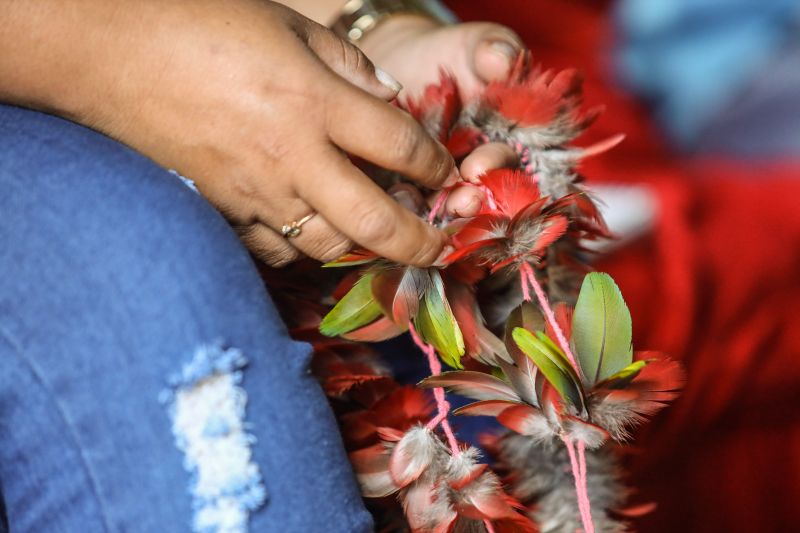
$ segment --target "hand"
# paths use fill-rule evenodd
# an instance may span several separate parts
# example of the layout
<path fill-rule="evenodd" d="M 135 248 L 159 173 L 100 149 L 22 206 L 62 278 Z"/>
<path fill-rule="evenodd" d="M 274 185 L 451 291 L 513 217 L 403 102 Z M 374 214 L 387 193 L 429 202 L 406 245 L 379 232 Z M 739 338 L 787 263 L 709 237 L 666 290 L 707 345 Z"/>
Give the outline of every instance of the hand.
<path fill-rule="evenodd" d="M 494 23 L 475 22 L 444 26 L 420 15 L 392 15 L 360 40 L 361 47 L 374 63 L 391 74 L 403 84 L 405 94 L 418 95 L 425 85 L 437 81 L 441 67 L 451 72 L 458 81 L 463 98 L 468 98 L 481 90 L 489 81 L 506 78 L 517 56 L 524 47 L 520 38 L 510 29 Z"/>
<path fill-rule="evenodd" d="M 515 168 L 519 166 L 519 157 L 515 150 L 505 143 L 488 143 L 478 147 L 463 160 L 460 166 L 460 173 L 467 184 L 452 190 L 446 200 L 444 208 L 447 213 L 454 217 L 465 218 L 475 216 L 480 211 L 484 193 L 479 189 L 468 184 L 479 184 L 481 176 L 490 170 L 502 168 Z M 411 211 L 423 215 L 428 210 L 433 208 L 440 193 L 435 193 L 424 199 L 418 188 L 406 183 L 402 183 L 394 186 L 389 189 L 390 194 L 402 205 Z"/>
<path fill-rule="evenodd" d="M 25 105 L 50 108 L 117 138 L 162 164 L 192 178 L 206 197 L 229 219 L 251 250 L 268 263 L 281 266 L 304 254 L 323 260 L 334 259 L 352 247 L 353 241 L 386 257 L 415 265 L 431 265 L 444 247 L 445 234 L 408 212 L 349 162 L 346 152 L 401 173 L 432 190 L 458 179 L 451 156 L 408 115 L 385 102 L 395 96 L 398 88 L 389 80 L 382 84 L 366 56 L 322 27 L 277 3 L 257 0 L 127 1 L 49 0 L 25 14 L 25 2 L 11 4 L 21 12 L 18 39 L 23 43 L 26 24 L 33 35 L 55 35 L 60 42 L 31 48 L 30 55 L 44 49 L 34 69 L 23 70 L 15 58 L 0 59 L 0 74 L 33 71 L 45 77 L 35 91 L 0 89 L 0 94 Z M 305 224 L 300 235 L 289 240 L 279 236 L 280 227 L 314 212 L 318 213 Z"/>

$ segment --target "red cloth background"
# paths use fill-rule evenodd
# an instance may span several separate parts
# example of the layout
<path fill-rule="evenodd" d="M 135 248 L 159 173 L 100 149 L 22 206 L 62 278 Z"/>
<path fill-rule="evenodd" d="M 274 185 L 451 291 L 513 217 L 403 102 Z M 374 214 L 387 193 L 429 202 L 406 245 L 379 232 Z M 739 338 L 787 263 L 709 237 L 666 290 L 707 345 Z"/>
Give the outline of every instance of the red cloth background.
<path fill-rule="evenodd" d="M 642 532 L 747 532 L 800 530 L 800 233 L 800 160 L 763 165 L 727 160 L 686 160 L 668 152 L 642 106 L 612 83 L 609 58 L 613 35 L 606 2 L 567 0 L 453 0 L 450 5 L 465 20 L 495 20 L 516 30 L 546 67 L 579 67 L 585 74 L 588 105 L 606 104 L 607 112 L 580 141 L 587 143 L 621 131 L 629 136 L 622 145 L 583 166 L 586 174 L 594 181 L 648 183 L 657 191 L 661 208 L 654 234 L 602 261 L 597 268 L 608 272 L 618 281 L 633 314 L 636 349 L 659 349 L 684 362 L 690 378 L 681 399 L 643 431 L 630 466 L 632 484 L 640 489 L 636 501 L 657 501 L 657 509 L 634 524 Z"/>

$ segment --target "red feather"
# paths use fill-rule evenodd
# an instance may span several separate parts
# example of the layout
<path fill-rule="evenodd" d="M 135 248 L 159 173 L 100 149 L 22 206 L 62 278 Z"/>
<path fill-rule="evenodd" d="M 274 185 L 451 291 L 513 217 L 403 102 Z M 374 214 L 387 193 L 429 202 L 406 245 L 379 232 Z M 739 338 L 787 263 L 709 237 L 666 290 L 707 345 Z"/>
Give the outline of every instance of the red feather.
<path fill-rule="evenodd" d="M 431 283 L 429 273 L 425 270 L 409 267 L 384 270 L 375 275 L 372 282 L 372 293 L 380 304 L 386 315 L 391 317 L 398 325 L 404 326 L 417 315 L 421 298 Z"/>
<path fill-rule="evenodd" d="M 495 238 L 474 242 L 456 250 L 447 256 L 444 260 L 445 263 L 453 263 L 481 249 L 496 246 L 501 244 L 506 240 L 503 238 Z"/>
<path fill-rule="evenodd" d="M 540 432 L 541 428 L 548 424 L 544 416 L 540 410 L 526 404 L 519 404 L 504 410 L 497 417 L 498 422 L 512 430 L 523 435 L 534 435 Z"/>
<path fill-rule="evenodd" d="M 363 342 L 377 342 L 387 340 L 398 336 L 406 331 L 407 327 L 401 327 L 393 321 L 386 317 L 380 317 L 375 321 L 365 326 L 342 335 L 343 338 L 354 341 Z"/>
<path fill-rule="evenodd" d="M 448 485 L 455 490 L 460 490 L 462 489 L 474 481 L 486 471 L 489 466 L 486 464 L 476 464 L 473 468 L 468 471 L 466 476 L 459 479 L 454 479 L 448 480 Z"/>
<path fill-rule="evenodd" d="M 495 169 L 487 172 L 481 179 L 482 183 L 488 188 L 498 208 L 505 216 L 512 218 L 518 213 L 540 198 L 539 190 L 530 175 L 518 170 L 504 169 Z M 488 209 L 486 201 L 483 209 Z"/>
<path fill-rule="evenodd" d="M 423 472 L 427 469 L 435 458 L 439 442 L 432 432 L 422 426 L 416 426 L 408 431 L 393 449 L 389 463 L 389 470 L 392 478 L 399 487 L 404 487 L 418 479 Z"/>
<path fill-rule="evenodd" d="M 452 244 L 458 248 L 477 242 L 489 240 L 505 236 L 508 223 L 508 218 L 498 213 L 486 213 L 475 217 L 465 224 L 452 238 Z"/>
<path fill-rule="evenodd" d="M 516 405 L 520 405 L 521 402 L 505 400 L 485 400 L 472 403 L 454 410 L 453 414 L 457 415 L 474 416 L 489 416 L 496 417 L 505 410 Z"/>
<path fill-rule="evenodd" d="M 348 253 L 336 260 L 323 265 L 327 267 L 350 266 L 354 266 L 371 262 L 378 259 L 378 255 L 368 250 L 362 249 L 354 250 Z"/>
<path fill-rule="evenodd" d="M 519 397 L 509 385 L 494 376 L 482 372 L 470 371 L 448 371 L 422 380 L 418 385 L 427 388 L 444 387 L 458 394 L 478 400 L 499 400 L 520 401 Z"/>
<path fill-rule="evenodd" d="M 550 197 L 543 197 L 525 206 L 516 213 L 511 220 L 511 226 L 515 226 L 521 222 L 522 220 L 535 218 L 542 214 L 543 209 L 545 205 L 550 199 Z"/>
<path fill-rule="evenodd" d="M 445 146 L 455 159 L 460 159 L 468 155 L 480 145 L 482 141 L 482 135 L 481 131 L 475 128 L 459 127 L 455 127 L 451 133 L 449 139 L 445 142 Z"/>
<path fill-rule="evenodd" d="M 636 360 L 645 360 L 656 359 L 650 361 L 640 372 L 638 376 L 632 382 L 631 387 L 640 390 L 669 392 L 681 390 L 685 383 L 685 373 L 680 363 L 666 358 L 661 353 L 657 352 L 640 351 L 635 354 Z"/>
<path fill-rule="evenodd" d="M 506 494 L 502 490 L 499 481 L 493 472 L 484 472 L 483 474 L 461 490 L 460 499 L 456 505 L 456 510 L 462 515 L 476 520 L 491 519 L 497 519 L 512 516 L 518 514 L 510 504 Z"/>
<path fill-rule="evenodd" d="M 396 492 L 398 488 L 390 476 L 388 468 L 389 460 L 389 453 L 385 446 L 381 443 L 350 453 L 349 457 L 362 489 L 362 493 L 368 497 L 384 497 Z"/>
<path fill-rule="evenodd" d="M 539 237 L 529 253 L 538 256 L 542 254 L 546 248 L 547 248 L 564 235 L 569 224 L 567 217 L 560 215 L 555 215 L 547 219 L 543 225 L 544 227 L 540 232 Z"/>

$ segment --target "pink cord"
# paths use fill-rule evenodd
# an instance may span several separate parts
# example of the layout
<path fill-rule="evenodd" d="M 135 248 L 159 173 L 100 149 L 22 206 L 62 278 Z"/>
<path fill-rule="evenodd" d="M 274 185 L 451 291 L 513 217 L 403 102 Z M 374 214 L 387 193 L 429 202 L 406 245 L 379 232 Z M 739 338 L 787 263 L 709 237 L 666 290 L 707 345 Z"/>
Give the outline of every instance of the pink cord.
<path fill-rule="evenodd" d="M 522 277 L 527 277 L 528 281 L 533 288 L 535 292 L 540 305 L 557 338 L 560 345 L 576 372 L 579 372 L 579 367 L 574 356 L 571 351 L 569 344 L 561 328 L 558 323 L 541 286 L 535 276 L 532 267 L 527 262 L 523 262 L 520 268 Z M 523 289 L 523 297 L 526 291 Z M 523 280 L 523 285 L 526 285 Z"/>
<path fill-rule="evenodd" d="M 582 519 L 583 521 L 584 512 L 582 498 L 582 491 L 580 486 L 580 482 L 582 479 L 581 472 L 574 447 L 573 442 L 566 437 L 562 435 L 561 438 L 564 443 L 568 453 L 571 469 L 575 482 L 577 499 L 579 510 Z"/>
<path fill-rule="evenodd" d="M 578 465 L 581 477 L 581 482 L 580 482 L 583 494 L 583 506 L 588 519 L 588 523 L 592 531 L 587 531 L 587 533 L 593 533 L 594 526 L 593 526 L 591 514 L 591 505 L 588 494 L 587 465 L 585 451 L 585 441 L 577 441 L 577 447 Z"/>
<path fill-rule="evenodd" d="M 449 412 L 450 406 L 445 397 L 444 388 L 438 387 L 433 389 L 438 411 L 437 416 L 432 419 L 428 425 L 430 429 L 440 424 L 448 440 L 453 455 L 457 457 L 460 453 L 458 443 L 447 418 Z M 409 328 L 412 338 L 415 343 L 428 357 L 429 366 L 431 371 L 431 375 L 439 375 L 442 369 L 441 364 L 436 354 L 435 349 L 431 345 L 424 343 L 413 326 L 413 323 L 409 322 Z"/>
<path fill-rule="evenodd" d="M 573 477 L 574 477 L 579 511 L 584 529 L 584 533 L 594 533 L 594 527 L 591 515 L 591 506 L 588 494 L 586 482 L 586 467 L 584 450 L 585 450 L 583 441 L 578 441 L 578 448 L 577 459 L 574 446 L 572 441 L 563 435 L 562 440 L 566 446 L 570 460 Z"/>
<path fill-rule="evenodd" d="M 495 533 L 495 531 L 489 519 L 484 519 L 484 524 L 486 528 L 486 532 L 489 533 Z"/>
<path fill-rule="evenodd" d="M 435 202 L 429 214 L 427 219 L 428 223 L 432 224 L 441 210 L 449 194 L 449 189 L 442 189 L 439 193 Z"/>
<path fill-rule="evenodd" d="M 585 444 L 582 440 L 577 443 L 577 458 L 573 443 L 568 437 L 561 436 L 568 452 L 572 473 L 575 483 L 579 511 L 584 529 L 584 533 L 595 533 L 591 515 L 591 506 L 588 494 L 586 471 Z M 562 329 L 556 320 L 543 289 L 536 278 L 531 265 L 524 261 L 520 267 L 520 280 L 524 301 L 532 301 L 528 285 L 533 287 L 540 305 L 557 338 L 570 362 L 577 372 L 578 367 Z"/>
<path fill-rule="evenodd" d="M 484 193 L 484 200 L 489 209 L 493 210 L 497 210 L 497 203 L 494 196 L 493 192 L 485 185 L 481 184 L 476 186 Z"/>

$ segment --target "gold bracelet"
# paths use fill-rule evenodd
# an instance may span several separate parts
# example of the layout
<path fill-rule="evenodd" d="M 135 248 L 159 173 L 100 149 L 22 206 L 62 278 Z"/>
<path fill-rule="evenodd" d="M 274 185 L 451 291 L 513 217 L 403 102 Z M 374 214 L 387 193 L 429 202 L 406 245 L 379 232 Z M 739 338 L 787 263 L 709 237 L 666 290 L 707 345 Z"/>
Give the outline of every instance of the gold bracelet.
<path fill-rule="evenodd" d="M 421 15 L 442 23 L 447 22 L 424 1 L 416 0 L 348 0 L 337 19 L 330 27 L 337 35 L 355 44 L 380 23 L 385 18 L 391 15 L 403 13 Z"/>

